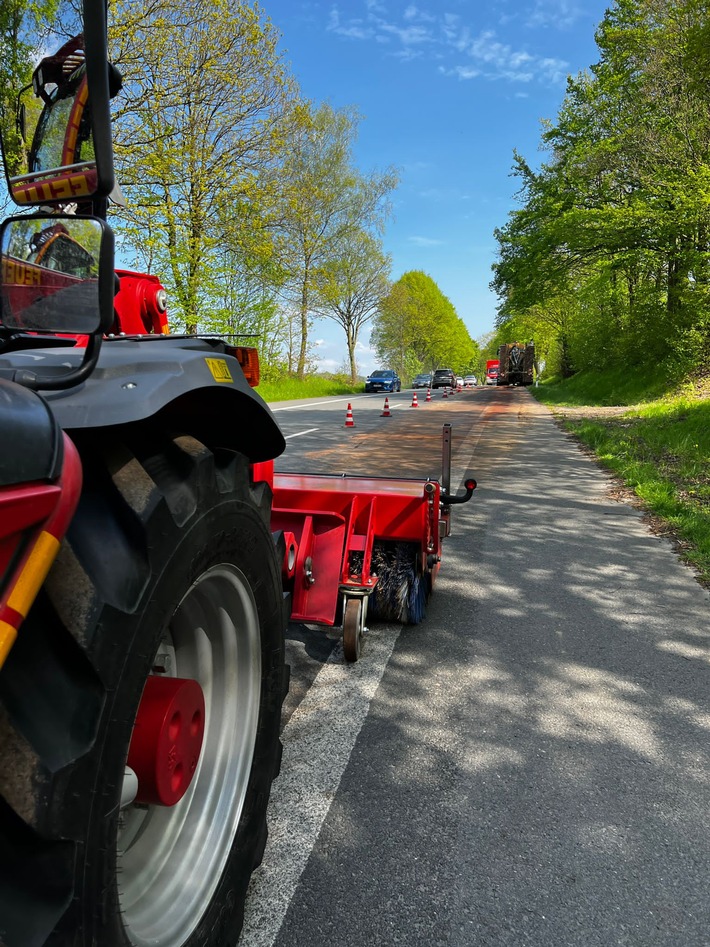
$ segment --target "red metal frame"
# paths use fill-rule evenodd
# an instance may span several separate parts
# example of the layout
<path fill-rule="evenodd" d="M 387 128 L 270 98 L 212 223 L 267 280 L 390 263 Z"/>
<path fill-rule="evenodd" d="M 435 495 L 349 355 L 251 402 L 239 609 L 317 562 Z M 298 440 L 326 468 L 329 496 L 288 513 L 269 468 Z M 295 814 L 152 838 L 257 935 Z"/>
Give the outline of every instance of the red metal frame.
<path fill-rule="evenodd" d="M 71 440 L 64 434 L 64 461 L 61 476 L 53 483 L 37 482 L 0 488 L 0 662 L 1 666 L 29 609 L 51 566 L 77 506 L 82 484 L 82 470 L 79 455 Z"/>
<path fill-rule="evenodd" d="M 295 548 L 295 568 L 291 568 L 292 620 L 334 625 L 339 596 L 343 594 L 367 594 L 376 588 L 377 577 L 371 573 L 372 546 L 377 542 L 412 542 L 421 550 L 422 568 L 427 568 L 427 562 L 437 562 L 440 555 L 440 486 L 438 482 L 396 478 L 314 475 L 291 473 L 272 473 L 270 482 L 273 489 L 272 530 L 282 530 L 289 538 L 290 548 Z M 269 479 L 268 465 L 255 465 L 254 478 Z"/>

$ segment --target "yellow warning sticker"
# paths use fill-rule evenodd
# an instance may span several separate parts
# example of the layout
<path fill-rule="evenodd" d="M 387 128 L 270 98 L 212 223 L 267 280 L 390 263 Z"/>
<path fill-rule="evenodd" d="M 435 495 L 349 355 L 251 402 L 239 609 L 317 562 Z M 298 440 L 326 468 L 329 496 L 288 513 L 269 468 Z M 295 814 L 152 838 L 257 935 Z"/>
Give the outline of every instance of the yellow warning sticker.
<path fill-rule="evenodd" d="M 205 358 L 208 367 L 215 381 L 233 383 L 233 379 L 230 373 L 228 365 L 224 359 L 214 358 Z"/>

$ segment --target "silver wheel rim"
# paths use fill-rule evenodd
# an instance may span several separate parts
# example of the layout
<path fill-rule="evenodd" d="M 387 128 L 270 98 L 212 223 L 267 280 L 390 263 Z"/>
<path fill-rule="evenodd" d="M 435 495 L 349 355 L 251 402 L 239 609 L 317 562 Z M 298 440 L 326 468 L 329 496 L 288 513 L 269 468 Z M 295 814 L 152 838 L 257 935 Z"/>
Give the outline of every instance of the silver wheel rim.
<path fill-rule="evenodd" d="M 203 688 L 206 706 L 204 742 L 196 773 L 184 798 L 173 808 L 131 805 L 122 811 L 118 837 L 117 881 L 122 918 L 127 934 L 135 947 L 180 947 L 194 931 L 205 912 L 221 878 L 236 835 L 251 770 L 258 722 L 261 679 L 260 633 L 256 603 L 245 575 L 231 564 L 220 564 L 204 572 L 184 596 L 170 623 L 169 632 L 159 652 L 172 657 L 165 672 L 177 677 L 196 679 Z"/>

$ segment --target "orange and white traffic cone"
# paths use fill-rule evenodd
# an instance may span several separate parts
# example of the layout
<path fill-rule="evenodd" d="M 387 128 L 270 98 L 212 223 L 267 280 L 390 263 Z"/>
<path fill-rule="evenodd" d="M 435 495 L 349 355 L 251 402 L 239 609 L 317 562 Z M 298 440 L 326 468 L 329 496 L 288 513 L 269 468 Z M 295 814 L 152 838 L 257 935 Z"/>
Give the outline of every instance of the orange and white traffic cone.
<path fill-rule="evenodd" d="M 391 412 L 389 406 L 388 398 L 386 396 L 383 410 L 380 416 L 383 417 L 391 417 Z"/>
<path fill-rule="evenodd" d="M 426 399 L 425 399 L 427 403 L 431 402 L 432 398 L 431 397 L 431 388 L 428 388 L 427 391 Z"/>
<path fill-rule="evenodd" d="M 447 387 L 444 387 L 444 391 L 442 397 L 443 398 L 448 398 L 448 393 L 447 395 L 448 389 Z"/>
<path fill-rule="evenodd" d="M 355 427 L 352 410 L 351 403 L 348 403 L 347 408 L 346 416 L 345 427 Z"/>
<path fill-rule="evenodd" d="M 417 394 L 415 390 L 413 393 L 413 397 L 411 407 L 415 408 L 419 407 L 418 406 Z"/>

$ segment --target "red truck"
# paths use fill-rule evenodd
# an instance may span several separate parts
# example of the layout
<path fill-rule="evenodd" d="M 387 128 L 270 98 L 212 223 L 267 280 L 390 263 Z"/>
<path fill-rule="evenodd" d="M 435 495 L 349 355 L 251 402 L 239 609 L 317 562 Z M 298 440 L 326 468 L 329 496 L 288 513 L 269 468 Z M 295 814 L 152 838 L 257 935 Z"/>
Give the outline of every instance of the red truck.
<path fill-rule="evenodd" d="M 485 385 L 496 385 L 497 383 L 499 368 L 499 359 L 492 359 L 486 361 L 485 378 Z"/>

